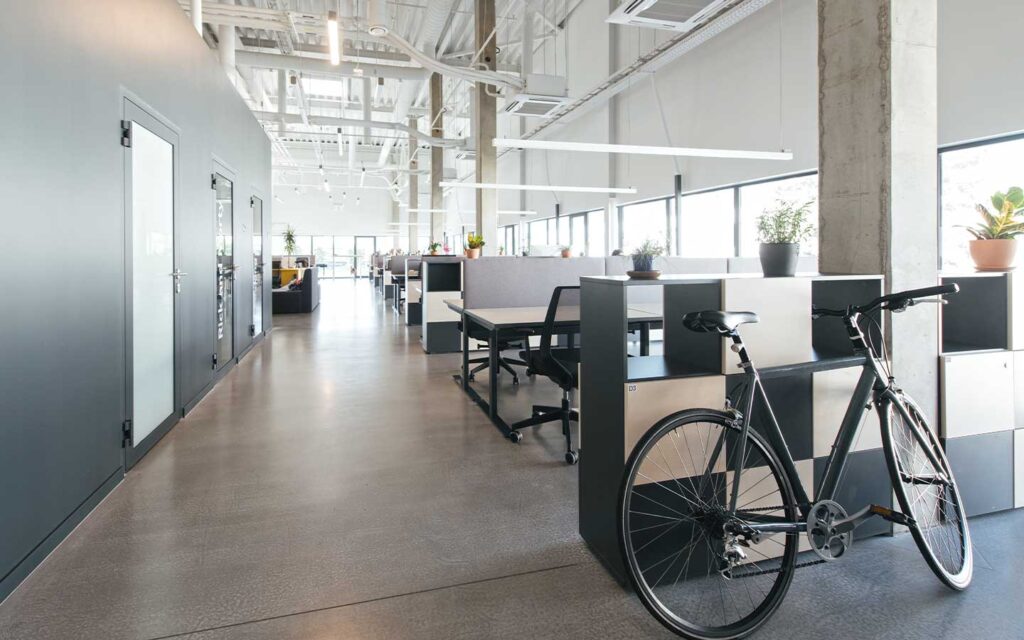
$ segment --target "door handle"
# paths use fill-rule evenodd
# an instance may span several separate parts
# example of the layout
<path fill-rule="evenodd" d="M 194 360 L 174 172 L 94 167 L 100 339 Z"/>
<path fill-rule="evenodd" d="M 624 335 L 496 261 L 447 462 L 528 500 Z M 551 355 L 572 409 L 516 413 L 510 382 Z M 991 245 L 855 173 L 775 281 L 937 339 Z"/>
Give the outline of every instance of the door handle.
<path fill-rule="evenodd" d="M 169 275 L 174 278 L 174 293 L 181 293 L 181 277 L 189 275 L 188 274 L 177 269 L 176 269 Z"/>

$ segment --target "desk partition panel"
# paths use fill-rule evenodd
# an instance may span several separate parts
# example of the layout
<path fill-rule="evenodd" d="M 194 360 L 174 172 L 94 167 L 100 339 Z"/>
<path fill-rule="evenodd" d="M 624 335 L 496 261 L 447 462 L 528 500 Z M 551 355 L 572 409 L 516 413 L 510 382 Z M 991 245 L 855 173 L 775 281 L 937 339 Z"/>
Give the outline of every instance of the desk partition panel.
<path fill-rule="evenodd" d="M 426 353 L 452 353 L 461 351 L 461 338 L 458 326 L 460 318 L 458 314 L 447 307 L 444 301 L 448 299 L 458 299 L 462 297 L 462 275 L 464 258 L 460 256 L 423 256 L 420 271 L 421 343 Z"/>
<path fill-rule="evenodd" d="M 583 257 L 577 258 L 500 257 L 486 257 L 466 261 L 464 275 L 464 300 L 466 309 L 521 307 L 547 307 L 554 287 L 579 285 L 581 276 L 604 275 L 604 258 Z"/>

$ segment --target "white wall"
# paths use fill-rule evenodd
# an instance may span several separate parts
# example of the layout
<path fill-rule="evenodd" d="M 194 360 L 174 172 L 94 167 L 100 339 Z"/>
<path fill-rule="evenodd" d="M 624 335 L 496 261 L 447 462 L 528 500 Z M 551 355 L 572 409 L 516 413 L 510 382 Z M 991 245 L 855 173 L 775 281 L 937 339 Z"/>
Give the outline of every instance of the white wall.
<path fill-rule="evenodd" d="M 336 187 L 332 188 L 333 201 L 328 199 L 328 194 L 319 189 L 308 187 L 296 194 L 292 187 L 277 187 L 274 208 L 273 233 L 278 235 L 289 224 L 301 235 L 384 235 L 395 229 L 387 224 L 391 222 L 391 197 L 387 190 L 356 189 L 347 190 Z M 345 202 L 344 210 L 336 208 L 335 204 Z M 343 200 L 342 191 L 348 194 Z M 357 206 L 356 197 L 361 200 Z"/>

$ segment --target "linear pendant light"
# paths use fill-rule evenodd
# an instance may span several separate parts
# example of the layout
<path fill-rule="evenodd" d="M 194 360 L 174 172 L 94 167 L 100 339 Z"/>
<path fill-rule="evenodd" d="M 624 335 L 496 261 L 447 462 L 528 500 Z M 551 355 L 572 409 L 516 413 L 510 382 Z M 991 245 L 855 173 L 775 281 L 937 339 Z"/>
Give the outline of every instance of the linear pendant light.
<path fill-rule="evenodd" d="M 341 49 L 338 19 L 337 13 L 333 11 L 328 12 L 327 27 L 327 32 L 331 65 L 338 66 L 341 60 Z"/>
<path fill-rule="evenodd" d="M 400 208 L 406 208 L 411 213 L 448 213 L 449 209 L 408 208 L 407 204 L 402 204 Z M 522 211 L 516 210 L 499 210 L 496 212 L 500 215 L 536 215 L 536 211 L 526 210 Z M 464 211 L 461 213 L 469 213 Z"/>
<path fill-rule="evenodd" d="M 534 185 L 483 183 L 475 183 L 451 181 L 442 181 L 439 186 L 443 188 L 484 189 L 507 190 L 534 191 L 589 193 L 632 194 L 637 194 L 636 188 L 594 187 L 566 186 Z"/>
<path fill-rule="evenodd" d="M 717 158 L 766 160 L 793 160 L 793 153 L 785 149 L 779 152 L 701 148 L 671 147 L 560 141 L 495 138 L 492 143 L 497 148 L 508 148 L 606 153 Z"/>

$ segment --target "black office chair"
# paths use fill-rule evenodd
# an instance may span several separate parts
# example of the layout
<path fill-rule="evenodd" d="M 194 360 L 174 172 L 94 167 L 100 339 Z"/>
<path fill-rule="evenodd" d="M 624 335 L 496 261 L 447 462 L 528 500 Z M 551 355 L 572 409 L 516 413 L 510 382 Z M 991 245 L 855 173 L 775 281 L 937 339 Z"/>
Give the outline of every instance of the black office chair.
<path fill-rule="evenodd" d="M 580 349 L 575 347 L 572 333 L 568 337 L 568 347 L 552 348 L 552 339 L 556 332 L 555 322 L 560 308 L 580 306 L 580 286 L 561 286 L 554 289 L 549 304 L 542 331 L 540 348 L 531 352 L 525 351 L 521 354 L 531 371 L 549 378 L 562 389 L 562 400 L 560 406 L 533 405 L 533 417 L 511 425 L 510 439 L 518 443 L 521 439 L 520 429 L 560 420 L 566 441 L 565 461 L 570 465 L 578 463 L 579 455 L 573 448 L 570 421 L 579 422 L 578 412 L 572 409 L 570 402 L 570 392 L 578 386 L 578 367 L 580 360 Z"/>
<path fill-rule="evenodd" d="M 499 337 L 498 349 L 499 353 L 498 362 L 499 368 L 508 371 L 513 377 L 513 384 L 518 386 L 519 382 L 518 374 L 512 369 L 512 365 L 527 367 L 526 374 L 532 377 L 533 373 L 530 369 L 527 361 L 504 357 L 500 355 L 501 352 L 513 348 L 523 347 L 526 353 L 530 351 L 528 335 L 523 333 Z M 477 358 L 470 358 L 467 363 L 478 365 L 469 371 L 469 380 L 475 380 L 475 374 L 489 367 L 489 356 Z M 469 333 L 470 338 L 479 342 L 489 349 L 490 333 L 485 330 L 471 326 Z M 460 320 L 458 327 L 459 332 L 464 330 L 463 324 Z"/>

